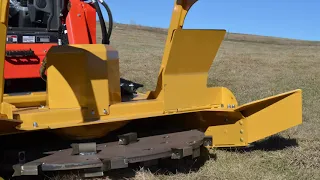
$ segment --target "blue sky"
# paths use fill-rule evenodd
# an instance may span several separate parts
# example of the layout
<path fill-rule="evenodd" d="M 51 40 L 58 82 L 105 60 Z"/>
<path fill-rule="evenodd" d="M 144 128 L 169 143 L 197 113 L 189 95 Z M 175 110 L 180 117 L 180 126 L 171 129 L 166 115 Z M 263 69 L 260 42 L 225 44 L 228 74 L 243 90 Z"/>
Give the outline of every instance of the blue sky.
<path fill-rule="evenodd" d="M 216 29 L 225 29 L 231 32 L 251 34 L 272 36 L 297 39 L 312 40 L 320 40 L 320 0 L 199 0 L 192 8 L 187 16 L 184 27 L 185 28 Z M 127 24 L 134 23 L 141 25 L 160 27 L 166 28 L 169 26 L 174 0 L 106 0 L 112 10 L 114 21 Z"/>

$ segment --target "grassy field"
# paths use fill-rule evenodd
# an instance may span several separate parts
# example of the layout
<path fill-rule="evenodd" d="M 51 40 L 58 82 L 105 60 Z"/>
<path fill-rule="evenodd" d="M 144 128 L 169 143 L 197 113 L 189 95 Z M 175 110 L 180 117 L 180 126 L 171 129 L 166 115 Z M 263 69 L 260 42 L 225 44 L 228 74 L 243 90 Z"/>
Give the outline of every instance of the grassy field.
<path fill-rule="evenodd" d="M 139 170 L 133 175 L 133 179 L 209 179 L 289 179 L 309 179 L 320 179 L 320 90 L 320 43 L 267 37 L 237 34 L 229 34 L 223 43 L 209 73 L 208 86 L 223 86 L 229 88 L 236 96 L 240 104 L 295 89 L 303 89 L 303 124 L 295 128 L 290 129 L 276 136 L 257 143 L 254 147 L 239 151 L 216 150 L 216 159 L 209 160 L 196 172 L 167 175 L 152 173 L 147 170 Z M 120 65 L 122 77 L 144 84 L 145 86 L 141 91 L 154 89 L 163 51 L 166 35 L 166 30 L 136 26 L 122 25 L 115 26 L 111 44 L 120 51 Z"/>

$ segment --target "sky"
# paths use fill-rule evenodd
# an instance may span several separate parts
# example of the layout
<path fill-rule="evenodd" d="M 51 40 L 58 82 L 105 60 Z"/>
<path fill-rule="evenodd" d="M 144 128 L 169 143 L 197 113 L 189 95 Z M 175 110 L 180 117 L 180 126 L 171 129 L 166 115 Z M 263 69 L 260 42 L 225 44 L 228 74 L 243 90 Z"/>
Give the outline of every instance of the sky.
<path fill-rule="evenodd" d="M 186 18 L 184 26 L 185 29 L 192 29 L 196 28 L 203 29 L 224 29 L 229 32 L 250 34 L 270 36 L 307 40 L 320 40 L 320 0 L 199 0 L 190 10 Z M 106 0 L 112 11 L 114 21 L 120 23 L 133 24 L 166 28 L 169 26 L 172 11 L 175 0 Z M 105 10 L 103 10 L 106 19 L 107 18 Z"/>

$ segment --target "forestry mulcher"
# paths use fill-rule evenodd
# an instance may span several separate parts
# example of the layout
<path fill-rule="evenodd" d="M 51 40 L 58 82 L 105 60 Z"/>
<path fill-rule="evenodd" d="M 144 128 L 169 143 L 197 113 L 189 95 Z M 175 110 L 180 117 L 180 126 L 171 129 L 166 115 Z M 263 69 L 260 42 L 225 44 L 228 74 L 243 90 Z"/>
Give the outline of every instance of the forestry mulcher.
<path fill-rule="evenodd" d="M 5 57 L 9 55 L 6 50 L 10 0 L 0 0 L 0 78 L 1 84 L 0 99 L 1 103 L 0 136 L 1 150 L 0 169 L 12 169 L 12 176 L 35 176 L 43 173 L 70 170 L 83 171 L 86 177 L 103 176 L 106 171 L 127 167 L 131 164 L 166 159 L 196 158 L 201 156 L 200 148 L 241 147 L 275 134 L 302 123 L 302 91 L 298 89 L 239 106 L 234 94 L 224 87 L 207 87 L 208 72 L 226 33 L 226 30 L 211 30 L 183 29 L 184 20 L 191 7 L 198 0 L 176 0 L 174 5 L 156 88 L 152 91 L 142 94 L 135 91 L 142 85 L 130 81 L 121 79 L 119 71 L 119 53 L 108 41 L 111 32 L 105 31 L 103 43 L 84 43 L 73 41 L 68 44 L 58 43 L 50 46 L 38 71 L 46 85 L 45 90 L 36 92 L 20 91 L 20 93 L 4 93 L 4 83 Z M 95 13 L 88 14 L 80 9 L 89 6 L 101 15 L 98 2 L 108 9 L 105 1 L 71 1 L 80 3 L 68 3 L 69 0 L 31 0 L 23 3 L 28 3 L 30 18 L 38 14 L 33 11 L 59 14 L 62 18 L 70 14 L 74 19 L 95 15 Z M 73 33 L 72 23 L 65 27 L 62 19 L 59 23 L 66 28 L 63 32 Z M 90 29 L 96 23 L 82 23 L 81 29 Z M 60 8 L 64 10 L 58 13 L 56 4 L 69 4 L 68 8 Z M 82 13 L 71 14 L 74 7 Z M 28 40 L 39 39 L 28 34 Z M 27 41 L 33 48 L 35 42 Z M 40 36 L 50 37 L 42 32 Z M 10 32 L 11 42 L 14 34 Z M 29 14 L 23 9 L 24 15 Z M 63 145 L 67 142 L 67 147 Z"/>

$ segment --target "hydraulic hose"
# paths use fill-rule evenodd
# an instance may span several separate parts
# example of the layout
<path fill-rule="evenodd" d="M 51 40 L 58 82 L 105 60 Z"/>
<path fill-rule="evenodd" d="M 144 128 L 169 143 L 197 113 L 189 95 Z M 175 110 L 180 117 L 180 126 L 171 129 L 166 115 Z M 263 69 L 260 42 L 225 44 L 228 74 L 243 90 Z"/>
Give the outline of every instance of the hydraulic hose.
<path fill-rule="evenodd" d="M 99 0 L 102 5 L 103 5 L 107 12 L 109 20 L 109 24 L 108 31 L 107 41 L 110 42 L 110 40 L 113 28 L 113 18 L 111 10 L 107 4 L 104 0 Z"/>
<path fill-rule="evenodd" d="M 110 43 L 108 39 L 105 38 L 108 38 L 107 32 L 106 28 L 107 30 L 104 20 L 103 15 L 100 8 L 98 1 L 94 0 L 92 0 L 94 6 L 98 15 L 101 28 L 102 36 L 102 44 L 108 44 Z"/>
<path fill-rule="evenodd" d="M 24 2 L 27 0 L 24 0 L 20 2 L 19 2 L 16 0 L 10 0 L 9 12 L 9 16 L 12 17 L 18 13 L 20 11 L 27 11 L 28 9 L 26 3 L 28 2 Z"/>

